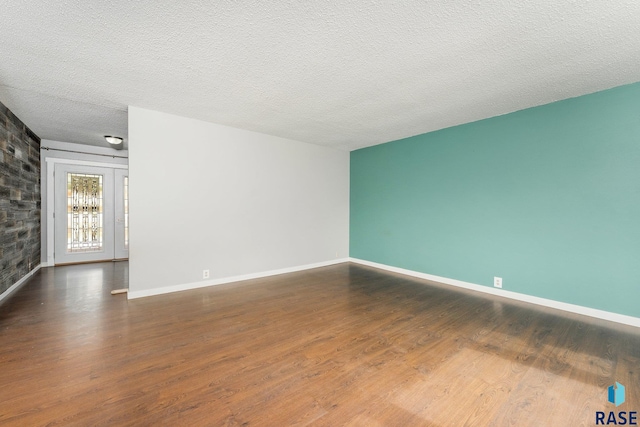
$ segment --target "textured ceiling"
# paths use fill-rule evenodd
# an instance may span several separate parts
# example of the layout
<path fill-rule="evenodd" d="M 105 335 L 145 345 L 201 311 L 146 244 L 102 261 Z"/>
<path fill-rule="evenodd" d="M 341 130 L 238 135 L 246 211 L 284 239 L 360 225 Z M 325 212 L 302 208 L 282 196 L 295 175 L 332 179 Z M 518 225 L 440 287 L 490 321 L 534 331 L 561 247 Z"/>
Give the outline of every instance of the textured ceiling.
<path fill-rule="evenodd" d="M 104 146 L 103 134 L 127 135 L 127 105 L 137 106 L 342 149 L 359 148 L 625 84 L 640 81 L 640 4 L 639 0 L 399 1 L 258 1 L 158 0 L 48 1 L 3 0 L 0 30 L 0 100 L 42 138 Z"/>

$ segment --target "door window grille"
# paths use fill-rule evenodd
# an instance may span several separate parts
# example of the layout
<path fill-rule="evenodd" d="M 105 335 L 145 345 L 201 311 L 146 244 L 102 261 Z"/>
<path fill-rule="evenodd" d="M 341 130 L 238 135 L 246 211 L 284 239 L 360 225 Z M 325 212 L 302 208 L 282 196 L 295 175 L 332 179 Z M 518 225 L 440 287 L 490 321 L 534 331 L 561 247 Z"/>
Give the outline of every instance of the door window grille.
<path fill-rule="evenodd" d="M 103 175 L 67 173 L 67 214 L 68 218 L 67 237 L 67 252 L 88 252 L 101 250 L 103 246 Z"/>
<path fill-rule="evenodd" d="M 129 215 L 128 192 L 128 176 L 125 176 L 124 179 L 124 232 L 125 236 L 124 239 L 124 243 L 125 249 L 129 250 Z"/>

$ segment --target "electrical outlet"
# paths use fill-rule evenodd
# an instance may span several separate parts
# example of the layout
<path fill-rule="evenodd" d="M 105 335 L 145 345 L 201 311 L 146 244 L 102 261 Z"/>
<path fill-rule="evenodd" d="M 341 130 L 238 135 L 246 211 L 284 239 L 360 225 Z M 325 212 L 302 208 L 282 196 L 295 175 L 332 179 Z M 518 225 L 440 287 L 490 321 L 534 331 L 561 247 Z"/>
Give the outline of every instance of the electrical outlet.
<path fill-rule="evenodd" d="M 210 277 L 210 273 L 208 269 L 207 270 L 203 270 L 203 279 L 208 279 Z"/>
<path fill-rule="evenodd" d="M 502 288 L 502 278 L 500 277 L 494 277 L 494 287 L 498 288 Z"/>

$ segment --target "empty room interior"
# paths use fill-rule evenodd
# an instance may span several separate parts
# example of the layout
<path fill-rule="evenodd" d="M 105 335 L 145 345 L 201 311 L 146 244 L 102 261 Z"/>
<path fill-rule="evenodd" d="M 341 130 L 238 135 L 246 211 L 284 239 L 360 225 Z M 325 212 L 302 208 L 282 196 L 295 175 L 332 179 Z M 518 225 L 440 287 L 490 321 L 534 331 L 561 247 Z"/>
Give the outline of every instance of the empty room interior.
<path fill-rule="evenodd" d="M 251 426 L 491 426 L 638 425 L 640 401 L 640 5 L 637 1 L 409 2 L 380 1 L 268 2 L 202 1 L 8 2 L 2 5 L 0 65 L 0 424 L 8 426 L 100 425 Z"/>

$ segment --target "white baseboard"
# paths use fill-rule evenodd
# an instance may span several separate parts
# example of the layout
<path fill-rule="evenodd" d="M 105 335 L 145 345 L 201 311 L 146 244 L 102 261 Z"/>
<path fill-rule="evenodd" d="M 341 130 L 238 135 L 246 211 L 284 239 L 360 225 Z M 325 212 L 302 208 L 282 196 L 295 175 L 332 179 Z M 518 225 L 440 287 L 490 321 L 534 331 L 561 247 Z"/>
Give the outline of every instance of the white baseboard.
<path fill-rule="evenodd" d="M 38 264 L 37 266 L 19 280 L 0 295 L 0 303 L 7 298 L 14 292 L 30 278 L 40 269 L 42 265 Z"/>
<path fill-rule="evenodd" d="M 640 318 L 620 314 L 591 308 L 552 300 L 519 293 L 458 280 L 414 271 L 363 260 L 354 258 L 348 258 L 351 262 L 423 279 L 444 284 L 463 288 L 485 293 L 543 306 L 592 317 L 606 320 L 637 327 L 640 327 Z"/>
<path fill-rule="evenodd" d="M 243 275 L 235 276 L 212 280 L 195 282 L 177 285 L 138 291 L 130 291 L 127 293 L 128 299 L 132 299 L 188 290 L 218 285 L 248 280 L 301 271 L 343 263 L 349 262 L 349 258 L 343 258 L 323 262 L 292 267 L 281 269 Z"/>

